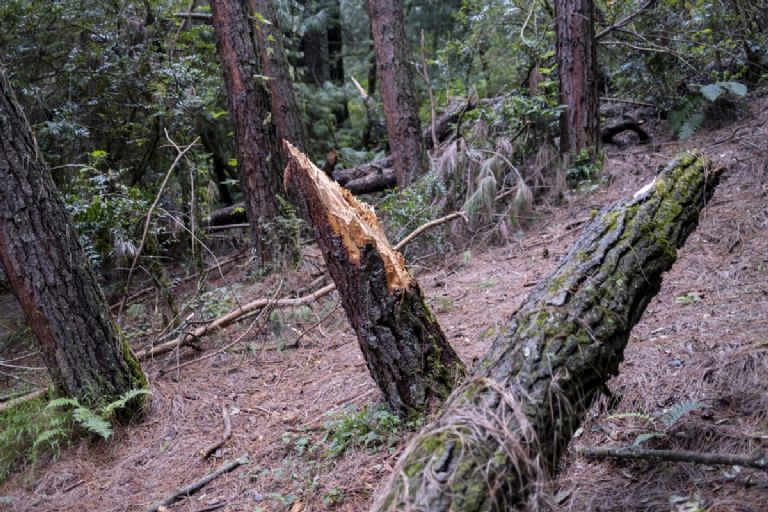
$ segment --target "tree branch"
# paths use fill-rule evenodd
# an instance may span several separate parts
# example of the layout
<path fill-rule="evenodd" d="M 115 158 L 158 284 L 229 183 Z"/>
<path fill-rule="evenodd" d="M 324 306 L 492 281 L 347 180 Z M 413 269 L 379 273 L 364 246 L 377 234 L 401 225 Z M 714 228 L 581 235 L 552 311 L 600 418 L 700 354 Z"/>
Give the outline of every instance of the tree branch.
<path fill-rule="evenodd" d="M 575 448 L 577 454 L 591 458 L 618 458 L 622 459 L 679 462 L 712 465 L 741 466 L 768 471 L 768 458 L 763 452 L 748 456 L 741 455 L 705 453 L 681 450 L 657 450 L 633 448 L 598 448 L 579 447 Z"/>

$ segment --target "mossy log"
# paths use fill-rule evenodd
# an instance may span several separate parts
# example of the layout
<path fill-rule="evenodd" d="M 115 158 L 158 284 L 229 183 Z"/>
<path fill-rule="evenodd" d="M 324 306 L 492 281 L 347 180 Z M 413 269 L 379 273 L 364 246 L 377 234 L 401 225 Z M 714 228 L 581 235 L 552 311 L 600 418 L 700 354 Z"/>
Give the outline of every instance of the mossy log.
<path fill-rule="evenodd" d="M 631 197 L 607 208 L 592 222 L 554 272 L 539 284 L 509 320 L 469 378 L 449 397 L 438 417 L 410 442 L 388 482 L 378 493 L 373 511 L 504 511 L 528 507 L 540 494 L 544 479 L 552 473 L 584 415 L 608 379 L 617 373 L 630 332 L 661 285 L 661 276 L 675 262 L 677 251 L 697 225 L 700 211 L 714 191 L 720 173 L 702 155 L 688 154 L 673 160 L 654 181 Z"/>
<path fill-rule="evenodd" d="M 447 341 L 442 330 L 426 305 L 419 285 L 407 270 L 402 255 L 391 247 L 372 209 L 356 200 L 349 191 L 342 188 L 311 163 L 309 159 L 288 143 L 284 141 L 288 162 L 283 184 L 294 191 L 308 215 L 329 272 L 335 283 L 348 318 L 356 333 L 369 370 L 391 408 L 401 416 L 408 417 L 425 412 L 433 403 L 444 400 L 465 373 L 465 366 Z"/>

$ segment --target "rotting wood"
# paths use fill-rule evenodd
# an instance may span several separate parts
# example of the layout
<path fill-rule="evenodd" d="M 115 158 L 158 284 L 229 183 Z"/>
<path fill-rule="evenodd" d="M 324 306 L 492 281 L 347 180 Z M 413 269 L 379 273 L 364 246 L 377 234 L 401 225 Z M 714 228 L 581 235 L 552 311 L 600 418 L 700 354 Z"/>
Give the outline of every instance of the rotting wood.
<path fill-rule="evenodd" d="M 157 512 L 161 510 L 165 507 L 193 494 L 215 479 L 241 466 L 249 463 L 247 456 L 243 456 L 222 466 L 213 472 L 194 482 L 177 490 L 170 496 L 148 508 L 146 512 Z"/>
<path fill-rule="evenodd" d="M 738 466 L 768 471 L 768 457 L 763 452 L 751 455 L 744 455 L 709 453 L 681 450 L 657 450 L 633 448 L 594 448 L 580 447 L 575 450 L 579 455 L 591 458 L 616 458 L 623 459 L 691 463 L 707 465 L 715 465 Z"/>
<path fill-rule="evenodd" d="M 199 339 L 211 333 L 230 325 L 244 316 L 273 304 L 276 307 L 300 307 L 311 303 L 327 295 L 336 289 L 335 283 L 331 283 L 309 294 L 296 298 L 287 298 L 276 300 L 265 298 L 256 299 L 235 309 L 190 333 L 186 333 L 166 342 L 160 344 L 149 346 L 137 352 L 136 355 L 140 360 L 161 355 L 171 351 L 178 347 Z M 431 228 L 458 218 L 465 218 L 455 213 L 429 222 L 413 231 L 419 234 L 425 232 L 424 226 Z M 409 236 L 394 246 L 394 250 L 400 250 L 414 238 Z"/>
<path fill-rule="evenodd" d="M 601 140 L 605 143 L 614 143 L 614 137 L 619 134 L 625 131 L 631 131 L 638 135 L 641 144 L 646 144 L 651 141 L 651 137 L 641 126 L 640 122 L 633 118 L 628 117 L 621 121 L 605 127 L 601 131 Z"/>
<path fill-rule="evenodd" d="M 207 459 L 211 455 L 225 443 L 232 436 L 232 426 L 230 413 L 226 406 L 222 406 L 222 415 L 224 427 L 223 437 L 202 450 L 200 453 L 203 459 Z"/>
<path fill-rule="evenodd" d="M 323 254 L 327 268 L 337 287 L 346 314 L 355 331 L 370 372 L 390 407 L 405 418 L 426 412 L 432 404 L 443 400 L 465 374 L 464 364 L 447 341 L 441 328 L 425 303 L 421 289 L 406 267 L 404 257 L 390 245 L 372 208 L 356 200 L 352 194 L 328 178 L 304 155 L 285 140 L 285 151 L 289 158 L 283 184 L 296 192 L 315 234 L 315 238 Z"/>
<path fill-rule="evenodd" d="M 411 440 L 391 477 L 378 494 L 372 511 L 417 510 L 503 511 L 534 504 L 548 475 L 553 473 L 570 440 L 603 384 L 617 373 L 630 332 L 661 285 L 661 275 L 673 265 L 678 251 L 698 223 L 699 214 L 713 193 L 723 169 L 713 170 L 711 163 L 699 154 L 686 154 L 672 161 L 654 181 L 631 197 L 603 210 L 587 227 L 562 262 L 547 279 L 540 282 L 504 326 L 488 352 L 462 386 L 455 390 L 436 419 Z"/>

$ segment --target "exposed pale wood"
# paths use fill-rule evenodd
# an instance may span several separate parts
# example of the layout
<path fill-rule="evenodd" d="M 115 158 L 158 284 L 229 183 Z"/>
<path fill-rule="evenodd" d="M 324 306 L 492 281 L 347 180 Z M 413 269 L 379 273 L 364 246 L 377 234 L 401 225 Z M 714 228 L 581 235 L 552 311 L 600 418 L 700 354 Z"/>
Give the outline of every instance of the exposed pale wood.
<path fill-rule="evenodd" d="M 328 178 L 304 155 L 286 141 L 284 145 L 289 161 L 285 174 L 285 187 L 294 190 L 305 211 L 325 260 L 326 266 L 337 287 L 346 315 L 355 331 L 368 368 L 390 407 L 405 418 L 426 412 L 432 404 L 441 402 L 465 373 L 464 364 L 447 341 L 442 330 L 426 304 L 420 286 L 410 273 L 401 254 L 390 245 L 372 208 L 360 202 L 349 192 Z"/>
<path fill-rule="evenodd" d="M 222 415 L 224 427 L 224 431 L 221 438 L 204 449 L 200 452 L 203 459 L 207 459 L 211 455 L 227 441 L 232 436 L 232 426 L 230 413 L 226 406 L 222 406 Z"/>

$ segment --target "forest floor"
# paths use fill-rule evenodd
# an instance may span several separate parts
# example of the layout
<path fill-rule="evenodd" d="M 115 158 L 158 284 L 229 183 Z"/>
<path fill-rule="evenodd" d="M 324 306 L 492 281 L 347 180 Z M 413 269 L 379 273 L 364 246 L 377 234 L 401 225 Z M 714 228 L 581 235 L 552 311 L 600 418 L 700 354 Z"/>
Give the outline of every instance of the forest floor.
<path fill-rule="evenodd" d="M 768 451 L 768 163 L 768 94 L 752 94 L 738 118 L 706 126 L 685 142 L 672 141 L 663 122 L 648 123 L 655 142 L 644 146 L 608 147 L 604 171 L 608 184 L 589 193 L 568 195 L 565 204 L 553 209 L 519 241 L 503 246 L 445 255 L 439 264 L 415 267 L 416 275 L 450 342 L 470 366 L 486 351 L 496 331 L 528 293 L 530 286 L 546 276 L 575 240 L 594 210 L 637 191 L 677 152 L 696 147 L 729 170 L 658 294 L 633 332 L 619 374 L 608 386 L 620 401 L 609 410 L 604 398 L 593 407 L 572 446 L 628 446 L 641 434 L 657 433 L 642 446 L 739 454 Z M 273 313 L 262 332 L 251 332 L 232 348 L 176 371 L 162 371 L 212 352 L 241 336 L 254 320 L 246 319 L 200 341 L 204 352 L 186 350 L 158 357 L 145 365 L 153 393 L 144 420 L 118 429 L 109 441 L 82 439 L 63 449 L 56 460 L 44 460 L 0 485 L 0 496 L 10 497 L 9 511 L 142 511 L 182 486 L 200 478 L 228 460 L 248 454 L 250 463 L 214 480 L 200 492 L 169 507 L 175 511 L 225 510 L 248 511 L 367 510 L 375 489 L 386 479 L 411 432 L 378 409 L 381 399 L 334 293 L 306 307 Z M 658 462 L 594 461 L 569 452 L 550 490 L 558 511 L 768 511 L 768 473 L 744 469 Z M 305 250 L 303 272 L 284 276 L 278 293 L 278 277 L 257 283 L 246 279 L 242 265 L 233 267 L 209 284 L 205 305 L 210 316 L 231 309 L 230 292 L 243 303 L 256 298 L 297 293 L 322 272 L 322 260 L 316 248 Z M 199 451 L 222 436 L 222 406 L 232 413 L 232 436 L 210 460 L 202 460 Z M 148 328 L 151 305 L 129 307 L 129 334 Z M 13 300 L 3 296 L 1 325 L 11 325 Z M 677 407 L 680 418 L 665 426 L 664 411 Z M 301 338 L 299 348 L 285 350 L 302 332 L 327 318 Z M 343 454 L 333 455 L 333 449 L 348 441 L 353 444 Z"/>

